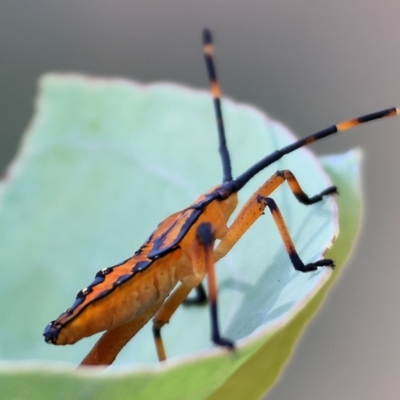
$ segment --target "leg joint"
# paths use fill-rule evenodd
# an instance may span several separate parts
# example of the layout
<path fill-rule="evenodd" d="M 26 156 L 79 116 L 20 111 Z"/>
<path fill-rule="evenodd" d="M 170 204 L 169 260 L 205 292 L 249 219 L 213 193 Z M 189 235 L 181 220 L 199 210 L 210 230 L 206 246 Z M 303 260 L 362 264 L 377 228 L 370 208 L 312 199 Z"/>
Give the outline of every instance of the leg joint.
<path fill-rule="evenodd" d="M 260 195 L 258 195 L 257 198 L 257 202 L 263 206 L 265 208 L 267 205 L 271 211 L 271 212 L 275 212 L 277 210 L 277 206 L 275 201 L 272 198 Z"/>
<path fill-rule="evenodd" d="M 213 245 L 214 237 L 214 230 L 211 224 L 207 222 L 208 223 L 204 223 L 200 224 L 197 228 L 196 235 L 197 240 L 202 244 L 206 246 L 211 246 Z"/>

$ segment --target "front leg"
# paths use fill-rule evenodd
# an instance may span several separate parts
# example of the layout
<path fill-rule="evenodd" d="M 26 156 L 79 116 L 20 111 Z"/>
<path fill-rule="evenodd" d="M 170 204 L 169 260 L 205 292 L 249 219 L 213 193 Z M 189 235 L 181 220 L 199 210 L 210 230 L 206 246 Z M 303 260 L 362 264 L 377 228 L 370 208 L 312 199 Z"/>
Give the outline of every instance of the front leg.
<path fill-rule="evenodd" d="M 263 210 L 267 206 L 269 208 L 282 239 L 293 266 L 297 271 L 306 272 L 314 271 L 319 267 L 325 266 L 334 267 L 333 261 L 329 259 L 324 259 L 317 261 L 313 263 L 305 264 L 303 262 L 298 255 L 285 222 L 279 209 L 275 202 L 272 198 L 266 197 L 259 195 L 257 201 L 260 205 Z"/>
<path fill-rule="evenodd" d="M 265 207 L 268 207 L 273 217 L 282 239 L 289 257 L 295 269 L 299 271 L 306 272 L 315 270 L 319 267 L 325 266 L 334 267 L 333 260 L 321 260 L 308 264 L 304 264 L 298 255 L 288 230 L 281 213 L 278 207 L 272 198 L 267 196 L 286 180 L 287 180 L 292 191 L 298 200 L 305 204 L 311 204 L 322 200 L 323 196 L 337 193 L 336 187 L 330 187 L 314 197 L 308 197 L 303 191 L 291 172 L 289 171 L 278 171 L 255 192 L 242 208 L 214 251 L 214 260 L 215 262 L 224 257 L 244 234 L 260 216 L 264 214 Z"/>

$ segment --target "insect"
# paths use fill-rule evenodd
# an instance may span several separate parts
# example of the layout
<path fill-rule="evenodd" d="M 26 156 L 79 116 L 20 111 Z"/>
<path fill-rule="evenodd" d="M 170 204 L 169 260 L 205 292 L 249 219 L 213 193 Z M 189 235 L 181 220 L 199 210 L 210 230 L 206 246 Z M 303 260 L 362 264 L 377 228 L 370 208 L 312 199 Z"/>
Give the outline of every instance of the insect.
<path fill-rule="evenodd" d="M 306 194 L 291 171 L 281 170 L 272 175 L 246 202 L 232 223 L 227 224 L 238 203 L 238 193 L 255 175 L 286 155 L 325 137 L 349 129 L 366 122 L 400 114 L 400 108 L 391 108 L 339 123 L 299 140 L 268 155 L 235 179 L 232 177 L 230 157 L 227 146 L 221 107 L 221 94 L 213 59 L 212 33 L 206 28 L 203 33 L 203 51 L 211 88 L 216 116 L 219 141 L 219 150 L 223 174 L 222 183 L 213 187 L 186 208 L 171 215 L 161 222 L 155 230 L 132 257 L 116 265 L 100 270 L 92 283 L 78 292 L 74 304 L 48 325 L 43 333 L 46 342 L 58 345 L 72 344 L 85 337 L 106 331 L 80 365 L 108 365 L 112 363 L 122 347 L 153 317 L 153 335 L 159 361 L 166 360 L 166 354 L 161 334 L 161 330 L 182 303 L 200 304 L 208 302 L 211 320 L 211 339 L 214 344 L 233 351 L 235 345 L 231 339 L 221 336 L 219 327 L 215 270 L 215 263 L 227 254 L 266 209 L 271 213 L 291 262 L 296 270 L 305 273 L 323 267 L 335 267 L 331 259 L 321 259 L 305 265 L 297 252 L 278 206 L 270 196 L 277 187 L 286 182 L 297 200 L 305 205 L 311 205 L 320 201 L 326 196 L 337 194 L 337 188 L 332 186 L 311 197 Z M 208 296 L 201 283 L 207 277 Z M 196 298 L 187 299 L 188 295 L 195 288 Z M 216 239 L 221 240 L 215 248 L 214 244 Z"/>

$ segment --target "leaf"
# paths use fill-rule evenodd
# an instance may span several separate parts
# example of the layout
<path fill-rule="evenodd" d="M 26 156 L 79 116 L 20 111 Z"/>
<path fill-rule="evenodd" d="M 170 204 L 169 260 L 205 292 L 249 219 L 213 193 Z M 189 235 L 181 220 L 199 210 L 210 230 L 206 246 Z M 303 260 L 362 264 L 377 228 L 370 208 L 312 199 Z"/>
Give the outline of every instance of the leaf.
<path fill-rule="evenodd" d="M 328 268 L 304 275 L 293 270 L 270 215 L 260 218 L 227 257 L 218 263 L 219 307 L 222 333 L 237 342 L 238 351 L 233 355 L 210 345 L 208 308 L 180 308 L 163 332 L 168 358 L 167 366 L 158 366 L 150 325 L 146 326 L 118 356 L 116 366 L 105 372 L 76 373 L 69 366 L 56 368 L 51 362 L 67 362 L 77 365 L 90 349 L 97 337 L 86 339 L 73 346 L 57 347 L 45 344 L 41 335 L 45 325 L 73 303 L 77 291 L 91 282 L 97 270 L 115 264 L 132 255 L 163 218 L 184 207 L 222 179 L 213 109 L 209 94 L 169 84 L 140 85 L 122 80 L 108 80 L 71 76 L 48 75 L 41 80 L 36 115 L 24 138 L 22 147 L 0 187 L 0 269 L 2 273 L 0 291 L 2 323 L 0 329 L 1 359 L 26 363 L 4 363 L 0 375 L 0 384 L 4 398 L 16 396 L 45 399 L 80 398 L 106 399 L 141 398 L 185 399 L 228 398 L 258 398 L 275 380 L 306 321 L 311 317 L 347 255 L 356 232 L 360 215 L 357 160 L 354 153 L 327 160 L 326 164 L 341 192 L 338 201 L 347 203 L 343 214 L 352 224 L 332 251 L 338 267 L 333 276 Z M 224 114 L 235 177 L 270 152 L 295 140 L 286 128 L 251 107 L 224 100 Z M 305 262 L 316 261 L 329 246 L 337 232 L 337 212 L 335 199 L 331 198 L 309 208 L 297 203 L 289 189 L 283 184 L 273 195 L 285 218 L 299 253 Z M 239 193 L 243 203 L 276 169 L 290 169 L 310 196 L 331 185 L 317 160 L 308 150 L 298 150 L 259 174 Z M 41 364 L 31 364 L 32 360 L 41 360 Z"/>

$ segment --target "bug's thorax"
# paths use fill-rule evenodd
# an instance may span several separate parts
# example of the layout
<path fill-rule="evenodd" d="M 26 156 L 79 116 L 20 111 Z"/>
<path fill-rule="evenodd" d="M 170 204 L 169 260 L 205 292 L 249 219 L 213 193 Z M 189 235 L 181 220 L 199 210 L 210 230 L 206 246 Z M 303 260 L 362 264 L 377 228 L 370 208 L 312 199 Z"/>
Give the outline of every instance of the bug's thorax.
<path fill-rule="evenodd" d="M 192 226 L 190 230 L 182 240 L 181 245 L 182 248 L 189 247 L 191 243 L 196 240 L 196 231 L 199 225 L 206 222 L 211 224 L 214 230 L 214 235 L 216 239 L 220 239 L 224 235 L 227 228 L 227 223 L 231 215 L 235 209 L 238 203 L 237 193 L 234 193 L 225 199 L 215 199 L 205 206 L 202 213 L 196 222 Z M 219 185 L 212 188 L 203 195 L 198 198 L 193 204 L 194 205 L 198 204 L 209 196 L 215 194 L 222 185 Z"/>
<path fill-rule="evenodd" d="M 238 197 L 237 193 L 230 190 L 226 190 L 224 183 L 213 187 L 197 199 L 193 204 L 195 204 L 205 199 L 209 196 L 217 198 L 205 206 L 202 214 L 195 225 L 192 228 L 192 230 L 201 223 L 210 222 L 215 230 L 215 238 L 220 239 L 225 232 L 227 223 L 234 210 L 236 209 L 238 202 Z"/>
<path fill-rule="evenodd" d="M 237 192 L 234 192 L 229 195 L 229 197 L 223 200 L 221 200 L 217 203 L 219 206 L 222 213 L 224 217 L 225 224 L 227 223 L 230 217 L 236 208 L 238 204 L 238 196 Z"/>
<path fill-rule="evenodd" d="M 227 230 L 227 225 L 229 218 L 238 204 L 237 193 L 233 193 L 224 199 L 215 199 L 205 206 L 203 212 L 182 240 L 180 246 L 182 250 L 182 254 L 176 266 L 176 278 L 187 286 L 194 287 L 201 283 L 206 274 L 205 264 L 196 264 L 190 256 L 199 251 L 197 244 L 196 234 L 198 226 L 204 223 L 210 223 L 214 231 L 214 235 L 216 239 L 221 239 Z M 207 198 L 207 196 L 212 196 L 219 191 L 222 185 L 219 185 L 212 188 L 194 202 L 193 205 L 199 204 Z"/>

